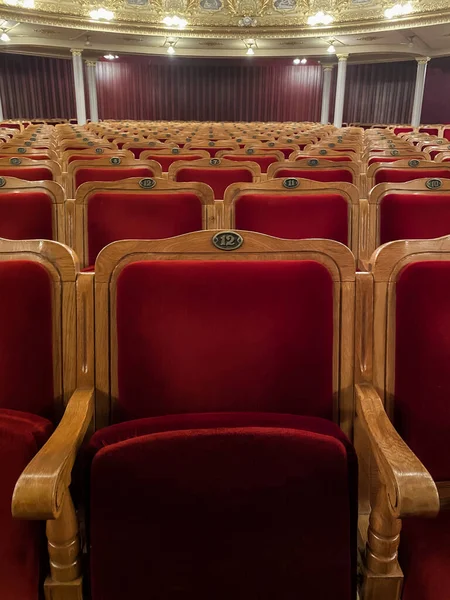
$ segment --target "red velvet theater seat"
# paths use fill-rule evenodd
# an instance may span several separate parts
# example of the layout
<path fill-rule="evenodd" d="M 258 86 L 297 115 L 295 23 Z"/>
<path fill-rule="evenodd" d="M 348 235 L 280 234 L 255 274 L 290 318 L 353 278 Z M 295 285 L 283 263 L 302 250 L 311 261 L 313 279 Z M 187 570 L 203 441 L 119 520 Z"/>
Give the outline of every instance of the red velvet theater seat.
<path fill-rule="evenodd" d="M 19 240 L 22 239 L 55 239 L 53 228 L 53 206 L 51 196 L 43 191 L 9 190 L 8 192 L 0 193 L 0 237 L 3 238 Z"/>
<path fill-rule="evenodd" d="M 177 169 L 173 176 L 175 181 L 182 182 L 201 182 L 207 184 L 213 189 L 215 199 L 219 200 L 223 199 L 226 188 L 230 185 L 237 182 L 253 182 L 253 174 L 250 169 L 244 168 L 198 167 L 192 167 L 182 167 Z"/>
<path fill-rule="evenodd" d="M 450 462 L 448 458 L 448 434 L 450 423 L 450 415 L 448 399 L 450 393 L 449 374 L 450 345 L 449 341 L 450 313 L 448 301 L 450 274 L 450 261 L 429 261 L 411 263 L 403 269 L 397 279 L 396 294 L 396 313 L 395 424 L 401 435 L 431 474 L 435 481 L 450 481 Z M 405 572 L 404 600 L 447 600 L 450 588 L 450 512 L 442 512 L 436 521 L 417 519 L 403 521 L 400 551 L 400 563 Z"/>
<path fill-rule="evenodd" d="M 385 183 L 403 183 L 417 179 L 426 178 L 450 178 L 450 169 L 445 169 L 437 167 L 435 168 L 388 168 L 381 168 L 376 171 L 374 178 L 374 184 Z"/>
<path fill-rule="evenodd" d="M 300 167 L 298 168 L 281 168 L 277 170 L 276 175 L 277 178 L 287 178 L 291 177 L 308 179 L 313 181 L 326 182 L 340 182 L 355 183 L 352 172 L 346 169 L 340 169 L 334 168 L 330 169 L 313 167 L 304 169 Z"/>
<path fill-rule="evenodd" d="M 0 597 L 5 600 L 39 600 L 40 565 L 44 531 L 38 522 L 15 521 L 11 515 L 11 503 L 14 487 L 22 471 L 51 434 L 53 426 L 50 420 L 53 414 L 53 389 L 51 283 L 47 270 L 37 262 L 10 259 L 0 261 L 0 494 Z M 6 241 L 1 250 L 6 251 Z"/>
<path fill-rule="evenodd" d="M 204 154 L 198 154 L 192 153 L 186 154 L 160 153 L 153 153 L 150 151 L 146 151 L 145 155 L 143 155 L 143 159 L 149 159 L 158 162 L 161 166 L 163 172 L 167 172 L 172 163 L 181 160 L 185 161 L 189 161 L 198 160 L 204 158 Z"/>
<path fill-rule="evenodd" d="M 116 181 L 133 177 L 154 177 L 156 172 L 149 166 L 144 166 L 142 165 L 134 167 L 130 166 L 113 168 L 109 167 L 104 168 L 93 166 L 92 167 L 78 168 L 75 175 L 75 187 L 77 188 L 84 183 L 95 181 Z"/>
<path fill-rule="evenodd" d="M 244 230 L 255 231 L 283 238 L 297 239 L 314 238 L 321 238 L 332 239 L 348 245 L 349 241 L 349 222 L 351 207 L 345 197 L 336 193 L 321 192 L 316 194 L 305 194 L 261 193 L 255 192 L 240 196 L 235 203 L 235 228 Z"/>
<path fill-rule="evenodd" d="M 168 192 L 154 193 L 146 195 L 140 193 L 124 195 L 121 191 L 99 191 L 90 195 L 87 206 L 88 265 L 93 265 L 100 250 L 113 241 L 124 239 L 154 239 L 171 237 L 185 233 L 201 230 L 203 226 L 203 207 L 199 198 L 194 192 L 178 193 Z"/>
<path fill-rule="evenodd" d="M 37 181 L 46 180 L 50 181 L 54 180 L 54 175 L 51 169 L 37 164 L 32 166 L 0 166 L 0 176 L 7 177 L 13 177 L 29 181 Z"/>
<path fill-rule="evenodd" d="M 355 553 L 350 550 L 356 546 L 356 462 L 353 449 L 337 425 L 320 419 L 271 414 L 228 414 L 212 415 L 182 415 L 130 422 L 98 431 L 90 444 L 94 453 L 91 472 L 90 538 L 92 600 L 121 600 L 126 597 L 185 598 L 228 600 L 234 598 L 287 600 L 296 597 L 324 600 L 350 600 L 355 598 Z M 329 543 L 316 533 L 318 522 L 329 537 Z M 132 577 L 114 577 L 113 573 L 135 573 Z M 323 565 L 328 576 L 323 580 Z"/>
<path fill-rule="evenodd" d="M 393 191 L 384 194 L 379 204 L 379 243 L 383 244 L 390 241 L 404 239 L 418 239 L 435 238 L 450 234 L 450 191 L 446 193 L 420 192 L 416 191 L 410 194 Z"/>

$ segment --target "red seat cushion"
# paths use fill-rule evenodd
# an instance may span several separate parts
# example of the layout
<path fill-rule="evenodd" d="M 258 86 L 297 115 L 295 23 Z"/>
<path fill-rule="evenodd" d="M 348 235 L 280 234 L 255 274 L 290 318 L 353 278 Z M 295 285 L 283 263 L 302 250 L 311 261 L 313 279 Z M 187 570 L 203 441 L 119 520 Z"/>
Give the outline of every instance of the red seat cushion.
<path fill-rule="evenodd" d="M 208 167 L 204 168 L 196 167 L 185 167 L 178 170 L 176 174 L 176 181 L 181 182 L 201 182 L 210 186 L 214 192 L 215 199 L 223 199 L 226 188 L 233 183 L 242 182 L 253 182 L 252 171 L 242 168 L 214 168 Z"/>
<path fill-rule="evenodd" d="M 441 513 L 436 519 L 403 519 L 399 557 L 401 566 L 405 576 L 402 600 L 448 600 L 450 587 L 450 512 L 446 511 Z"/>
<path fill-rule="evenodd" d="M 33 166 L 0 166 L 0 176 L 7 177 L 13 177 L 29 181 L 53 180 L 53 174 L 50 168 L 37 165 Z"/>
<path fill-rule="evenodd" d="M 77 189 L 82 183 L 93 181 L 99 181 L 103 182 L 108 181 L 116 181 L 133 177 L 154 177 L 154 172 L 150 167 L 144 166 L 133 167 L 129 166 L 123 167 L 81 167 L 75 170 L 75 185 Z"/>
<path fill-rule="evenodd" d="M 448 442 L 450 422 L 450 308 L 448 300 L 450 293 L 450 261 L 425 261 L 412 263 L 404 268 L 399 276 L 396 288 L 395 410 L 395 425 L 406 442 L 425 465 L 436 481 L 450 480 L 450 462 L 448 456 Z"/>
<path fill-rule="evenodd" d="M 244 194 L 238 198 L 235 205 L 235 225 L 237 229 L 260 232 L 278 237 L 292 239 L 317 238 L 333 239 L 348 245 L 349 206 L 345 198 L 335 193 L 303 194 L 286 193 L 260 194 L 256 193 Z"/>
<path fill-rule="evenodd" d="M 91 468 L 91 505 L 90 526 L 92 600 L 121 600 L 125 597 L 180 598 L 227 600 L 234 598 L 290 600 L 297 597 L 340 600 L 355 599 L 356 517 L 357 473 L 355 452 L 338 427 L 331 422 L 288 415 L 179 415 L 130 423 L 119 426 L 121 432 L 99 431 L 93 441 L 97 450 Z M 133 577 L 113 578 L 113 572 L 134 572 Z"/>
<path fill-rule="evenodd" d="M 382 183 L 402 183 L 413 180 L 423 178 L 450 178 L 450 169 L 428 168 L 407 168 L 403 169 L 397 168 L 391 168 L 387 167 L 378 169 L 375 174 L 375 184 Z"/>
<path fill-rule="evenodd" d="M 53 427 L 51 422 L 41 417 L 32 414 L 0 408 L 0 455 L 1 475 L 0 498 L 0 597 L 4 600 L 39 600 L 40 556 L 45 547 L 44 526 L 39 522 L 12 519 L 11 504 L 14 487 L 22 471 L 51 434 Z"/>
<path fill-rule="evenodd" d="M 319 263 L 311 261 L 171 261 L 139 261 L 125 267 L 119 277 L 117 287 L 117 306 L 119 409 L 120 419 L 189 412 L 238 410 L 294 413 L 332 418 L 333 284 L 328 270 Z"/>
<path fill-rule="evenodd" d="M 146 156 L 146 161 L 148 159 L 157 161 L 161 166 L 163 172 L 167 172 L 171 164 L 176 161 L 187 161 L 198 160 L 204 158 L 203 156 L 194 154 L 182 155 L 178 154 L 157 154 L 153 155 Z"/>
<path fill-rule="evenodd" d="M 332 168 L 328 169 L 311 167 L 312 168 L 283 168 L 276 171 L 276 178 L 286 178 L 290 177 L 303 178 L 315 181 L 324 182 L 341 182 L 354 183 L 352 172 L 343 168 Z"/>
<path fill-rule="evenodd" d="M 92 194 L 89 198 L 87 209 L 88 249 L 88 256 L 89 264 L 93 265 L 100 250 L 113 241 L 124 239 L 154 239 L 170 237 L 202 229 L 202 204 L 198 196 L 193 193 L 151 193 L 125 194 L 118 192 L 99 192 Z"/>
<path fill-rule="evenodd" d="M 14 190 L 8 190 L 0 194 L 0 237 L 10 239 L 54 239 L 53 228 L 53 206 L 51 198 L 48 194 L 42 191 Z"/>
<path fill-rule="evenodd" d="M 430 193 L 419 193 L 403 194 L 391 192 L 382 197 L 379 210 L 380 228 L 380 244 L 401 239 L 422 239 L 439 237 L 450 234 L 450 194 Z"/>
<path fill-rule="evenodd" d="M 241 161 L 251 161 L 256 163 L 260 165 L 261 171 L 262 173 L 266 173 L 269 166 L 273 163 L 279 160 L 276 156 L 270 155 L 267 156 L 261 155 L 250 154 L 238 155 L 227 154 L 221 157 L 228 160 Z"/>
<path fill-rule="evenodd" d="M 24 261 L 13 260 L 0 262 L 0 408 L 16 409 L 48 417 L 53 414 L 53 373 L 52 350 L 52 285 L 47 270 L 35 261 Z"/>

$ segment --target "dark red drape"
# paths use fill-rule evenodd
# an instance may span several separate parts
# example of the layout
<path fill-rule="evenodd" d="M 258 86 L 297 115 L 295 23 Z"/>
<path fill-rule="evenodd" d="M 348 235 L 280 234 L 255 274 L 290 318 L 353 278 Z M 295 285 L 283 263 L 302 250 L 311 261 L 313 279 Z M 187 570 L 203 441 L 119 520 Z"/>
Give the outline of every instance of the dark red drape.
<path fill-rule="evenodd" d="M 426 78 L 421 122 L 424 124 L 441 123 L 450 123 L 450 56 L 444 58 L 432 59 L 428 64 Z"/>
<path fill-rule="evenodd" d="M 322 73 L 319 65 L 294 66 L 272 61 L 260 62 L 256 59 L 230 60 L 166 58 L 162 59 L 135 58 L 114 62 L 100 62 L 97 67 L 97 85 L 100 117 L 106 119 L 151 119 L 200 120 L 287 121 L 318 120 L 320 116 Z"/>
<path fill-rule="evenodd" d="M 75 103 L 73 70 L 71 58 L 63 59 L 24 55 L 5 54 L 0 54 L 0 94 L 5 118 L 74 118 L 76 114 Z"/>
<path fill-rule="evenodd" d="M 344 121 L 348 122 L 373 123 L 408 123 L 411 118 L 415 81 L 416 65 L 416 61 L 366 64 L 347 64 L 346 89 L 344 109 Z"/>

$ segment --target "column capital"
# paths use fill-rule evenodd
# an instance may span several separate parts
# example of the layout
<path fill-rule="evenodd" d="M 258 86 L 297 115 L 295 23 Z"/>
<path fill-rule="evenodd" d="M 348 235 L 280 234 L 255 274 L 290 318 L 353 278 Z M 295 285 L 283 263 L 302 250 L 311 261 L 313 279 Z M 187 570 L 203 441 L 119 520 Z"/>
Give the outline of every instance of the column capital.
<path fill-rule="evenodd" d="M 96 67 L 97 61 L 93 60 L 86 60 L 85 63 L 87 67 Z"/>
<path fill-rule="evenodd" d="M 416 57 L 415 60 L 416 60 L 418 64 L 426 64 L 432 59 L 429 57 Z"/>
<path fill-rule="evenodd" d="M 70 49 L 70 53 L 71 52 L 73 56 L 81 56 L 83 51 L 82 49 Z"/>
<path fill-rule="evenodd" d="M 324 71 L 332 71 L 334 67 L 334 65 L 323 65 L 322 63 L 322 67 Z"/>
<path fill-rule="evenodd" d="M 346 62 L 348 60 L 349 54 L 336 54 L 337 58 L 338 58 L 339 62 L 344 61 Z"/>

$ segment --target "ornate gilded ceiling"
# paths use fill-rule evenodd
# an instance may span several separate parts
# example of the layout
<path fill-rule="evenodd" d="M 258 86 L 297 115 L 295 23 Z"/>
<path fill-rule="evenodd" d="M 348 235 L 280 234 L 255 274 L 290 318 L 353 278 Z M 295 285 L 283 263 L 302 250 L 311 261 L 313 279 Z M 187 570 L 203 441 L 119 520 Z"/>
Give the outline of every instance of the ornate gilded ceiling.
<path fill-rule="evenodd" d="M 35 9 L 25 9 L 10 5 L 12 0 L 0 0 L 0 18 L 32 23 L 82 28 L 92 31 L 119 32 L 152 35 L 175 35 L 179 37 L 213 37 L 217 38 L 248 37 L 260 38 L 265 37 L 302 37 L 331 36 L 343 33 L 362 33 L 445 23 L 450 23 L 450 0 L 412 0 L 413 12 L 405 18 L 389 20 L 384 17 L 384 10 L 394 5 L 399 0 L 103 0 L 95 2 L 91 0 L 35 0 Z M 329 27 L 312 27 L 307 25 L 307 18 L 319 11 L 331 14 L 335 20 Z M 163 25 L 162 20 L 165 16 L 175 14 L 188 20 L 188 26 L 183 31 L 173 30 Z M 114 19 L 110 22 L 94 21 L 88 16 L 91 10 L 100 6 L 114 12 Z"/>

